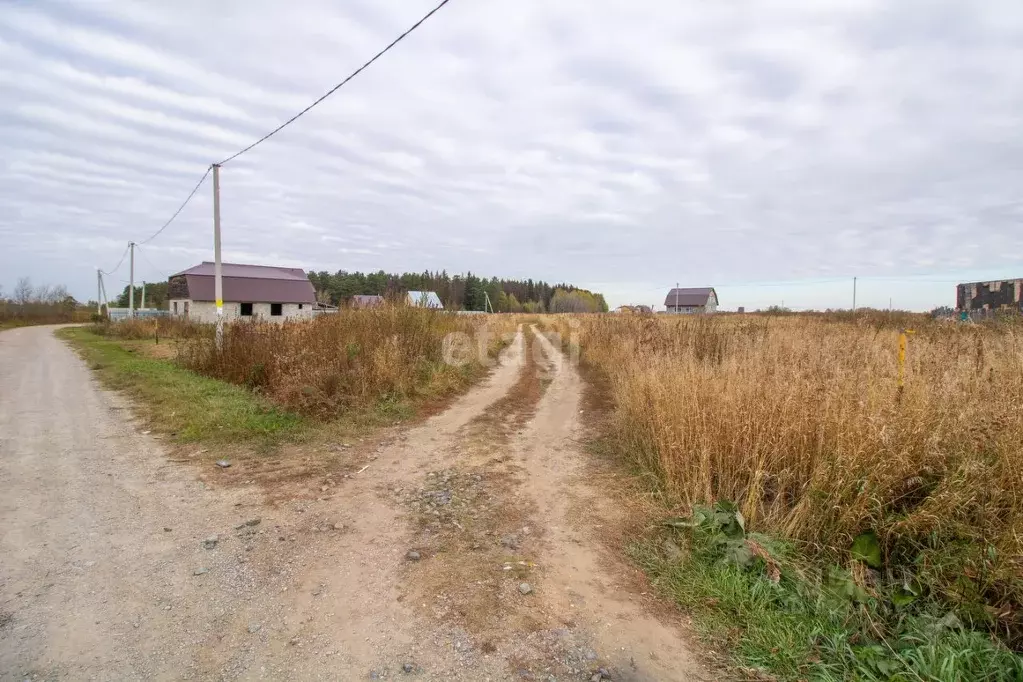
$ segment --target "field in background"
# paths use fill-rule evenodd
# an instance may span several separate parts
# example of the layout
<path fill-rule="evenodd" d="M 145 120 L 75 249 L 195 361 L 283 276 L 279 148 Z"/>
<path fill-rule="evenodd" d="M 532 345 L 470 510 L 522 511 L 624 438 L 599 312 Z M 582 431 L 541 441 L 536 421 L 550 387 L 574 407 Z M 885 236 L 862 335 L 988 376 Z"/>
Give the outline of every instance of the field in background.
<path fill-rule="evenodd" d="M 1023 502 L 1023 326 L 1016 324 L 962 325 L 907 315 L 736 316 L 692 317 L 587 316 L 547 318 L 547 325 L 579 343 L 583 365 L 600 385 L 611 414 L 603 443 L 635 466 L 684 519 L 674 525 L 681 528 L 709 525 L 743 534 L 757 532 L 785 543 L 775 557 L 754 561 L 772 574 L 793 554 L 840 568 L 854 603 L 871 601 L 879 635 L 886 617 L 894 629 L 924 603 L 948 605 L 963 623 L 996 634 L 1016 648 L 1023 646 Z M 684 601 L 721 580 L 721 575 L 680 578 L 663 559 L 646 553 L 644 561 Z M 897 388 L 899 327 L 915 329 L 908 342 L 904 391 Z M 727 535 L 718 533 L 717 540 L 716 560 L 727 559 Z M 743 603 L 732 603 L 735 612 L 723 621 L 741 626 Z M 740 552 L 745 559 L 766 547 L 767 539 Z M 695 532 L 685 535 L 697 545 L 709 536 Z M 741 591 L 733 585 L 723 591 L 733 597 Z M 718 594 L 710 599 L 717 605 L 728 601 Z"/>

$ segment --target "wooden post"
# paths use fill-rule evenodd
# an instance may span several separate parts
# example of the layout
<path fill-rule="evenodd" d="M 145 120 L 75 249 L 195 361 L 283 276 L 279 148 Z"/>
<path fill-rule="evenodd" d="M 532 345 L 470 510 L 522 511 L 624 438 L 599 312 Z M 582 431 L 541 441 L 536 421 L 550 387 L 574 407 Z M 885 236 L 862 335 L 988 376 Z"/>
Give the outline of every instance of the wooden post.
<path fill-rule="evenodd" d="M 915 333 L 913 330 L 904 329 L 900 331 L 898 345 L 898 356 L 897 385 L 898 391 L 900 398 L 904 389 L 905 377 L 905 363 L 908 335 Z"/>

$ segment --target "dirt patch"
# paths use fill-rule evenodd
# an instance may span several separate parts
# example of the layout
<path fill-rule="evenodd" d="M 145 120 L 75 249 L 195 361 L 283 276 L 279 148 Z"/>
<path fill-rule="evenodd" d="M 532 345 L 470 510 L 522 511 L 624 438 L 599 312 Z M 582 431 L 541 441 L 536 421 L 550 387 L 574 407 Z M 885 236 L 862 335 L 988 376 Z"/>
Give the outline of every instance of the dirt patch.
<path fill-rule="evenodd" d="M 478 642 L 493 647 L 509 633 L 532 632 L 545 626 L 544 620 L 519 590 L 520 585 L 533 579 L 537 531 L 528 525 L 533 514 L 532 505 L 520 500 L 516 505 L 506 494 L 520 484 L 518 477 L 507 468 L 477 467 L 431 472 L 422 488 L 409 491 L 404 500 L 417 527 L 413 546 L 421 558 L 410 562 L 408 574 L 409 595 L 417 601 L 429 603 L 432 617 L 464 629 Z"/>
<path fill-rule="evenodd" d="M 158 342 L 149 340 L 130 340 L 118 341 L 128 352 L 141 354 L 155 359 L 166 360 L 175 360 L 178 356 L 178 341 L 171 339 L 165 339 Z"/>
<path fill-rule="evenodd" d="M 512 435 L 522 429 L 535 412 L 537 406 L 551 380 L 546 364 L 542 362 L 542 350 L 533 330 L 524 332 L 523 339 L 521 370 L 518 379 L 506 394 L 468 424 L 464 436 L 478 445 L 488 444 L 492 446 L 500 446 L 506 444 Z"/>

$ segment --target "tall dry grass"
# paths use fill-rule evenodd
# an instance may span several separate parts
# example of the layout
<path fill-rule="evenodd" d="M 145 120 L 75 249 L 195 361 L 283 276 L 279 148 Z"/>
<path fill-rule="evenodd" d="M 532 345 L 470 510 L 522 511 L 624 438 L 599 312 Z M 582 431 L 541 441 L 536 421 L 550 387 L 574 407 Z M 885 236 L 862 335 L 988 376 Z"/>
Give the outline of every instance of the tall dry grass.
<path fill-rule="evenodd" d="M 844 320 L 819 316 L 686 318 L 578 317 L 582 360 L 606 379 L 617 444 L 683 505 L 727 499 L 738 503 L 751 528 L 806 542 L 811 551 L 842 552 L 857 534 L 872 529 L 882 538 L 891 563 L 908 566 L 952 595 L 1014 610 L 1016 620 L 1023 593 L 1019 578 L 1023 564 L 1023 325 L 984 326 L 937 323 L 918 317 L 908 348 L 904 392 L 897 388 L 898 326 L 879 320 Z"/>
<path fill-rule="evenodd" d="M 218 353 L 213 346 L 212 328 L 180 348 L 180 362 L 194 371 L 237 384 L 243 384 L 270 397 L 276 403 L 299 413 L 328 417 L 383 401 L 422 400 L 446 395 L 466 387 L 485 365 L 475 353 L 468 363 L 458 366 L 445 363 L 443 351 L 446 336 L 461 332 L 475 339 L 485 319 L 414 308 L 385 306 L 371 309 L 347 309 L 309 321 L 237 323 L 225 326 L 223 350 Z"/>
<path fill-rule="evenodd" d="M 92 326 L 90 330 L 102 336 L 109 336 L 129 340 L 189 339 L 212 335 L 213 331 L 209 325 L 192 321 L 182 317 L 168 317 L 160 317 L 127 319 L 115 322 L 105 320 Z"/>

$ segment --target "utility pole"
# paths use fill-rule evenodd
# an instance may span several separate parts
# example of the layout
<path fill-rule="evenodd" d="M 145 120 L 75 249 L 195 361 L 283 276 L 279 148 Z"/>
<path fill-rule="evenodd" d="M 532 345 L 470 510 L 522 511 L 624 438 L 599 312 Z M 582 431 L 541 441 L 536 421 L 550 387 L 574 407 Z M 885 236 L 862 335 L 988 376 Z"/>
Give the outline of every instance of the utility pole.
<path fill-rule="evenodd" d="M 140 309 L 145 309 L 146 307 L 145 299 L 146 287 L 146 282 L 143 280 L 142 284 L 141 301 Z"/>
<path fill-rule="evenodd" d="M 129 316 L 134 318 L 134 256 L 135 242 L 129 242 L 130 254 L 130 270 L 129 293 Z"/>
<path fill-rule="evenodd" d="M 97 315 L 102 314 L 102 271 L 97 268 Z"/>
<path fill-rule="evenodd" d="M 102 293 L 102 297 L 101 308 L 104 303 L 106 305 L 109 312 L 109 301 L 105 289 L 105 285 L 103 281 L 102 277 L 100 277 L 100 288 Z M 103 310 L 100 310 L 101 315 Z"/>
<path fill-rule="evenodd" d="M 220 217 L 220 164 L 213 164 L 213 187 L 214 197 L 213 201 L 214 221 L 214 254 L 215 260 L 214 267 L 216 314 L 216 327 L 215 340 L 217 351 L 221 350 L 223 346 L 223 302 L 222 279 L 221 242 Z"/>
<path fill-rule="evenodd" d="M 853 295 L 852 312 L 855 313 L 856 309 L 856 297 L 857 277 L 854 276 L 853 281 Z"/>
<path fill-rule="evenodd" d="M 679 300 L 679 284 L 680 283 L 676 282 L 675 295 L 676 293 L 675 300 L 675 314 L 679 313 L 678 298 Z"/>

